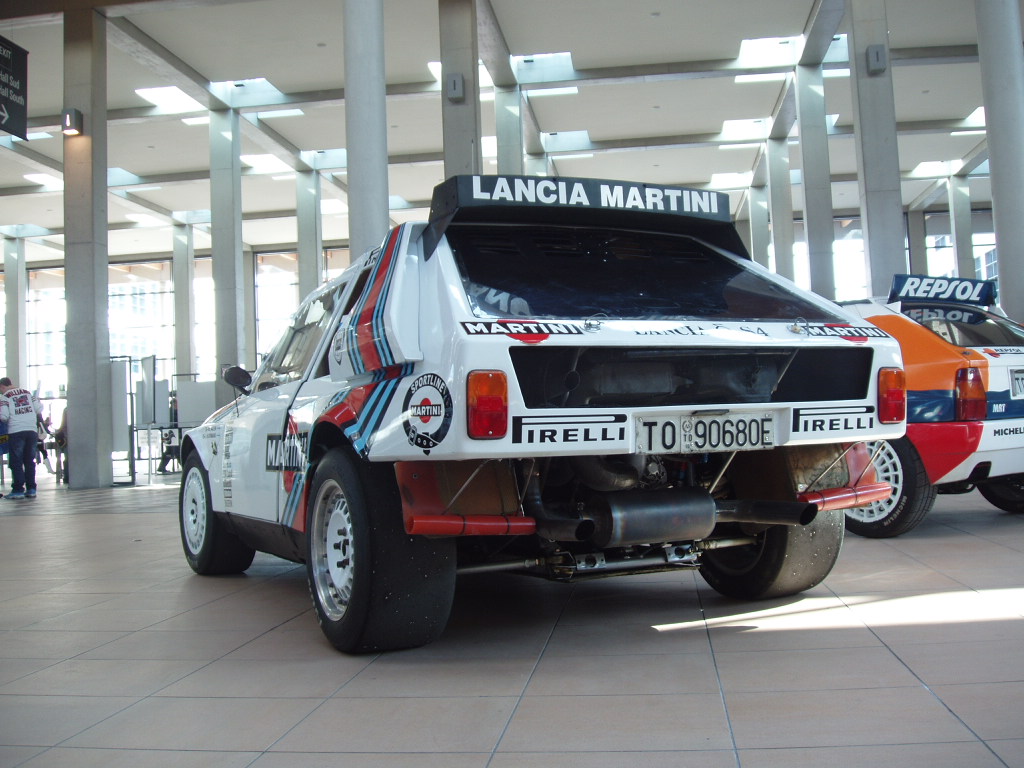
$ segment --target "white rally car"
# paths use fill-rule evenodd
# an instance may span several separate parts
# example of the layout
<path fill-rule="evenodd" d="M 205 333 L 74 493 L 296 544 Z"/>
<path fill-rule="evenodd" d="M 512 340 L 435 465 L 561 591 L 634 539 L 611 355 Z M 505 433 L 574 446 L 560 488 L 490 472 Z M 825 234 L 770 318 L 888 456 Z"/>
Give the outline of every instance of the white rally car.
<path fill-rule="evenodd" d="M 253 376 L 236 367 L 224 374 L 241 395 L 187 435 L 182 443 L 181 530 L 186 559 L 197 573 L 243 572 L 259 550 L 305 564 L 318 621 L 331 643 L 349 653 L 409 647 L 435 640 L 447 623 L 457 571 L 512 570 L 559 580 L 694 567 L 720 593 L 745 599 L 795 594 L 820 582 L 831 571 L 843 539 L 843 509 L 889 496 L 889 484 L 877 480 L 863 442 L 899 437 L 905 432 L 905 395 L 899 345 L 885 333 L 761 268 L 749 259 L 730 219 L 726 195 L 708 191 L 587 179 L 460 175 L 436 187 L 428 222 L 395 227 L 383 244 L 303 301 L 288 331 Z"/>

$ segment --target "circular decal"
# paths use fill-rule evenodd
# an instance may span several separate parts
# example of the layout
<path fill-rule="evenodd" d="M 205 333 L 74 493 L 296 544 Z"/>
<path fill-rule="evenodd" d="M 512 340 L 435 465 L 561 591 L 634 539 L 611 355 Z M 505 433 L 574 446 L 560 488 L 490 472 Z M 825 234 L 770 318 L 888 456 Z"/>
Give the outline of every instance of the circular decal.
<path fill-rule="evenodd" d="M 825 327 L 829 328 L 846 329 L 850 331 L 840 330 L 840 336 L 851 343 L 858 344 L 865 344 L 868 340 L 868 336 L 858 334 L 856 330 L 850 324 L 838 324 L 826 323 Z"/>
<path fill-rule="evenodd" d="M 505 319 L 497 321 L 501 325 L 509 327 L 508 336 L 524 343 L 531 344 L 539 343 L 549 338 L 549 333 L 523 332 L 524 323 Z"/>
<path fill-rule="evenodd" d="M 427 452 L 443 441 L 451 425 L 453 407 L 450 392 L 444 380 L 436 374 L 425 374 L 414 380 L 405 396 L 403 408 L 403 423 L 409 442 Z"/>

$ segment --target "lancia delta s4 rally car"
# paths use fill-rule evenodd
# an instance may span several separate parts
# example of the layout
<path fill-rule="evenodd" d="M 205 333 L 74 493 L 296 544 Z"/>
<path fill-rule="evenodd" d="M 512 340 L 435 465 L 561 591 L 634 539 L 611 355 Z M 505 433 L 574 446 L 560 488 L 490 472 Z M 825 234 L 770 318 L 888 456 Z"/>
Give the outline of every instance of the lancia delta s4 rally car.
<path fill-rule="evenodd" d="M 956 493 L 977 489 L 990 503 L 1008 512 L 1024 512 L 1024 327 L 1006 317 L 996 305 L 996 282 L 917 275 L 895 275 L 888 303 L 876 301 L 852 303 L 849 308 L 895 337 L 902 344 L 908 393 L 908 423 L 906 437 L 873 446 L 877 473 L 894 487 L 891 497 L 847 512 L 848 530 L 875 538 L 896 536 L 915 528 L 932 508 L 937 492 Z"/>
<path fill-rule="evenodd" d="M 447 622 L 457 572 L 511 570 L 559 580 L 695 567 L 719 593 L 746 599 L 791 595 L 816 585 L 831 571 L 843 539 L 843 509 L 889 496 L 890 486 L 876 480 L 864 442 L 898 438 L 905 432 L 905 396 L 899 346 L 889 335 L 753 264 L 730 221 L 727 196 L 716 192 L 588 179 L 460 175 L 435 188 L 428 222 L 395 227 L 381 245 L 303 301 L 288 331 L 253 375 L 234 367 L 224 375 L 242 394 L 183 439 L 180 521 L 186 559 L 202 575 L 245 571 L 258 550 L 305 564 L 317 619 L 330 642 L 343 651 L 362 652 L 422 645 L 438 637 Z"/>

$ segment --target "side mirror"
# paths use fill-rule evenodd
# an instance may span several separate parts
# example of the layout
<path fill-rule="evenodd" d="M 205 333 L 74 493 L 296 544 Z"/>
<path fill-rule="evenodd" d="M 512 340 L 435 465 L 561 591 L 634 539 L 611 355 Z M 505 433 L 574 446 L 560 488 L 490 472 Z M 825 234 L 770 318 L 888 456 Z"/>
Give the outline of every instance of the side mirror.
<path fill-rule="evenodd" d="M 252 377 L 250 373 L 244 369 L 238 366 L 230 366 L 223 371 L 221 379 L 234 388 L 241 391 L 244 394 L 249 394 L 248 387 L 252 381 Z"/>

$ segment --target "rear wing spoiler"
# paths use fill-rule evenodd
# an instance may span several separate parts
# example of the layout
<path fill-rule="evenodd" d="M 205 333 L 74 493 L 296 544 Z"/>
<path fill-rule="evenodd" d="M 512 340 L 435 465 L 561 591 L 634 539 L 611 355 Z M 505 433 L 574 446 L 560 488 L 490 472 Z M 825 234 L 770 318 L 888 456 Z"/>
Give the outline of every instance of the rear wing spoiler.
<path fill-rule="evenodd" d="M 428 260 L 451 222 L 546 224 L 621 228 L 689 235 L 744 258 L 750 257 L 731 219 L 728 194 L 720 192 L 679 187 L 585 178 L 459 175 L 451 177 L 434 188 L 427 228 L 423 232 L 423 253 Z"/>

